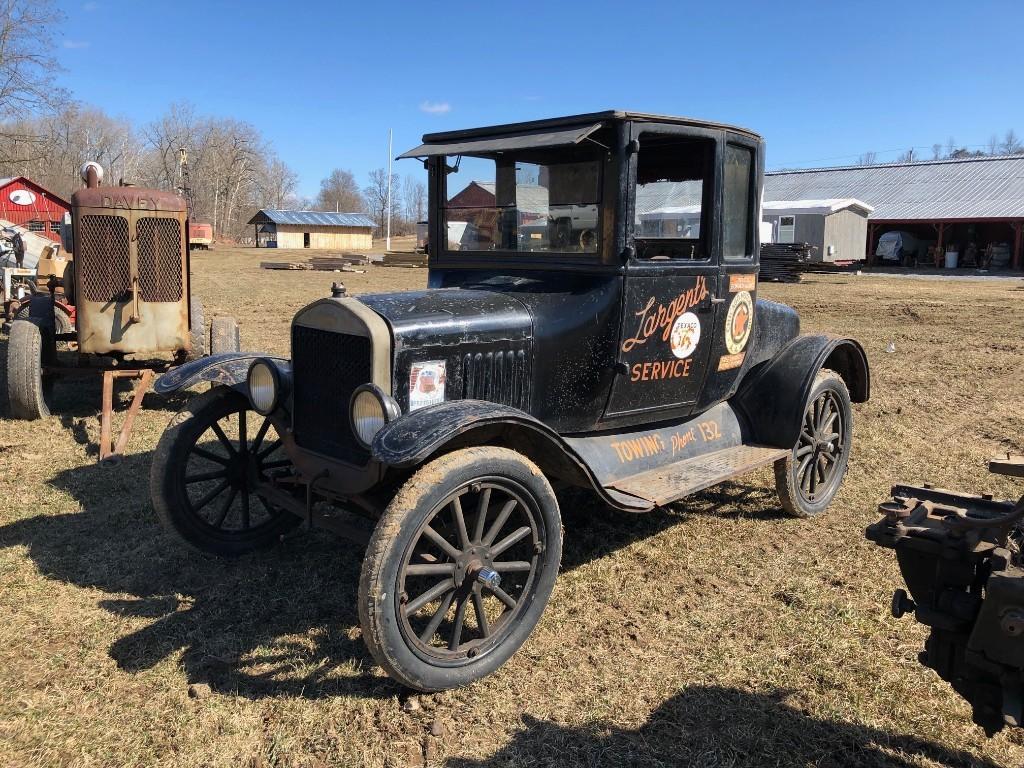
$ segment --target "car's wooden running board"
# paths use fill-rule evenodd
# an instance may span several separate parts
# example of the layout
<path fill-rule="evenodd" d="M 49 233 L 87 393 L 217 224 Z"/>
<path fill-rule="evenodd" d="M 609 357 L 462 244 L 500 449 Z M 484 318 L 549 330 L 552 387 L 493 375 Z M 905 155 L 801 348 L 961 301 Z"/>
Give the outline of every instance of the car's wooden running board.
<path fill-rule="evenodd" d="M 787 456 L 791 450 L 771 447 L 742 445 L 683 460 L 615 481 L 605 487 L 643 499 L 656 506 L 662 506 L 704 489 L 774 462 Z"/>

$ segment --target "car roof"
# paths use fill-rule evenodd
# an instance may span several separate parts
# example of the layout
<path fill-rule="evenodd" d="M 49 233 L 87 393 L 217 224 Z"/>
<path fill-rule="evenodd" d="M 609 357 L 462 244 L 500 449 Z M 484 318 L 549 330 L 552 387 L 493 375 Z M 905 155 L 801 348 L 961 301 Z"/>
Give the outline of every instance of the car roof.
<path fill-rule="evenodd" d="M 422 139 L 424 143 L 432 143 L 499 134 L 530 131 L 597 121 L 629 121 L 665 123 L 703 128 L 724 129 L 744 134 L 758 140 L 761 136 L 750 130 L 736 126 L 693 118 L 617 110 L 608 110 L 598 112 L 482 127 L 425 134 Z"/>

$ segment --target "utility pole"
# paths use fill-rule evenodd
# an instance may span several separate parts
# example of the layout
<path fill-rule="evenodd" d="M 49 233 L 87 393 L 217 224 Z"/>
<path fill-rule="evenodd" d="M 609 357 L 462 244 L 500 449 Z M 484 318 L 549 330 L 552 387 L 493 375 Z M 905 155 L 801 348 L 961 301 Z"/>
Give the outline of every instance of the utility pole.
<path fill-rule="evenodd" d="M 391 251 L 391 208 L 392 180 L 392 142 L 393 134 L 392 129 L 389 129 L 387 178 L 386 213 L 386 250 Z"/>

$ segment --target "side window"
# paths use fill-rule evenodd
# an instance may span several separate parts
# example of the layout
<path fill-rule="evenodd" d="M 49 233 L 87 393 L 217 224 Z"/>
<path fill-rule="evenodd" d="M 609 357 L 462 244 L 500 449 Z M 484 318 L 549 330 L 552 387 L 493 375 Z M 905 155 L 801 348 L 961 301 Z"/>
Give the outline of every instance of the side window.
<path fill-rule="evenodd" d="M 778 237 L 777 242 L 789 244 L 795 242 L 795 216 L 791 215 L 787 216 L 781 216 L 779 220 Z"/>
<path fill-rule="evenodd" d="M 637 257 L 643 259 L 677 259 L 704 260 L 708 255 L 705 195 L 711 190 L 710 177 L 714 154 L 714 142 L 710 140 L 676 136 L 644 133 L 639 137 L 640 149 L 638 156 L 634 227 L 634 242 Z"/>
<path fill-rule="evenodd" d="M 723 224 L 723 257 L 728 258 L 750 258 L 753 253 L 751 238 L 751 220 L 750 216 L 753 162 L 753 154 L 750 148 L 728 143 L 725 154 Z"/>

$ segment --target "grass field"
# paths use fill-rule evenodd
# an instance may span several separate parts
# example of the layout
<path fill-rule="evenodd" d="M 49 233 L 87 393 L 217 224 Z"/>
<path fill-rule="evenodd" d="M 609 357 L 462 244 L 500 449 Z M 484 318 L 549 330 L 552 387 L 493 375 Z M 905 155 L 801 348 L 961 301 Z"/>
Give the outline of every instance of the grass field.
<path fill-rule="evenodd" d="M 806 522 L 781 516 L 768 471 L 707 491 L 663 511 L 635 518 L 605 510 L 575 495 L 566 498 L 563 570 L 541 624 L 522 650 L 497 674 L 470 688 L 411 699 L 376 669 L 361 643 L 355 601 L 361 553 L 322 532 L 290 540 L 269 554 L 233 562 L 210 561 L 188 551 L 158 526 L 148 499 L 149 458 L 165 424 L 183 401 L 147 397 L 124 463 L 112 468 L 97 466 L 99 384 L 58 391 L 62 416 L 30 424 L 0 418 L 0 766 L 367 766 L 1006 765 L 1024 764 L 1024 733 L 1004 733 L 988 741 L 954 692 L 915 660 L 925 633 L 911 621 L 889 618 L 888 599 L 900 582 L 892 553 L 869 544 L 862 535 L 893 482 L 930 480 L 941 485 L 1014 496 L 1020 488 L 985 472 L 985 459 L 1001 451 L 1024 451 L 1024 322 L 1022 281 L 958 281 L 812 276 L 800 285 L 763 285 L 761 295 L 789 303 L 802 314 L 804 329 L 848 333 L 862 340 L 873 366 L 873 399 L 855 409 L 854 451 L 845 487 L 826 518 Z M 194 290 L 205 302 L 207 316 L 223 311 L 241 319 L 243 347 L 287 354 L 289 318 L 340 278 L 354 294 L 424 286 L 426 271 L 372 267 L 364 274 L 261 271 L 252 250 L 215 250 L 194 258 Z"/>

